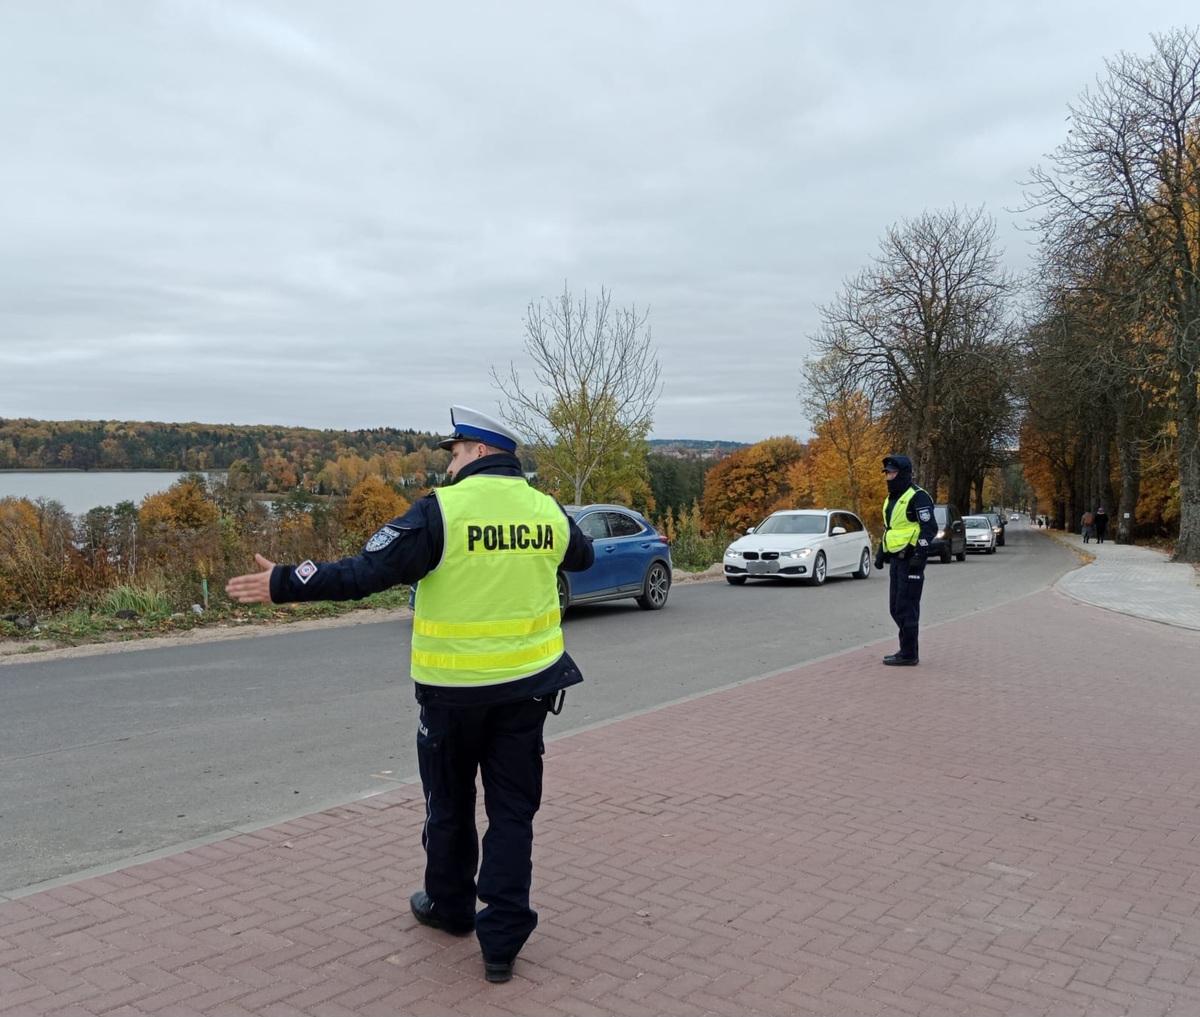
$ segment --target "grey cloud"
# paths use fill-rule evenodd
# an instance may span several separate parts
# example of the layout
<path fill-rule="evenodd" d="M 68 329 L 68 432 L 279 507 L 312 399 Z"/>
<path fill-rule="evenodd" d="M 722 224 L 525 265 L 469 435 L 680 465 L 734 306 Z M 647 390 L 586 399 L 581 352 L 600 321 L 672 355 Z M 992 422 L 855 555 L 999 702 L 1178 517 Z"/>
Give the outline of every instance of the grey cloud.
<path fill-rule="evenodd" d="M 1190 7 L 1168 0 L 1127 3 L 894 4 L 643 2 L 586 5 L 546 2 L 411 4 L 366 0 L 347 5 L 311 0 L 134 0 L 114 6 L 51 1 L 0 6 L 0 61 L 11 84 L 1 99 L 0 373 L 7 381 L 0 414 L 445 428 L 451 401 L 496 409 L 489 368 L 521 357 L 522 317 L 530 300 L 609 286 L 617 303 L 648 307 L 664 373 L 655 436 L 743 439 L 807 431 L 796 389 L 819 306 L 870 259 L 888 225 L 932 207 L 985 204 L 1016 268 L 1028 262 L 1028 236 L 1017 233 L 1020 180 L 1064 136 L 1066 107 L 1120 48 L 1145 49 L 1151 32 L 1188 22 Z"/>

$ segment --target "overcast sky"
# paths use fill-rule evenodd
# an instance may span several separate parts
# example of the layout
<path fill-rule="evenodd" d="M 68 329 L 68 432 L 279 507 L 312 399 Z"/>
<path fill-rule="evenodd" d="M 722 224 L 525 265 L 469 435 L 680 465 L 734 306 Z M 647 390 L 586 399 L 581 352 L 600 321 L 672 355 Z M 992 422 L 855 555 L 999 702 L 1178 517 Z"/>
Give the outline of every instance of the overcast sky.
<path fill-rule="evenodd" d="M 491 366 L 522 365 L 523 318 L 530 300 L 609 287 L 615 304 L 647 309 L 663 382 L 652 437 L 750 440 L 811 433 L 797 393 L 819 310 L 869 261 L 887 227 L 928 210 L 982 206 L 994 217 L 1009 268 L 1028 270 L 1031 248 L 1020 184 L 1066 136 L 1068 107 L 1120 51 L 1149 52 L 1152 34 L 1200 22 L 1194 1 L 819 2 L 654 0 L 617 2 L 401 2 L 397 0 L 120 0 L 114 3 L 4 0 L 0 6 L 0 417 L 187 421 L 341 428 L 384 426 L 448 432 L 450 403 L 497 411 Z"/>

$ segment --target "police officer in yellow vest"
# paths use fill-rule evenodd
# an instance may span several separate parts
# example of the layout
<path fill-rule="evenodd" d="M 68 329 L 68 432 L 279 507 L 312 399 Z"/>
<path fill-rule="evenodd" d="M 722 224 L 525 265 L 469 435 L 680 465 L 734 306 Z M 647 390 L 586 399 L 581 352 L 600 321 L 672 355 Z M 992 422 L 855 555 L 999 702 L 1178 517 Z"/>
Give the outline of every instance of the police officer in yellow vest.
<path fill-rule="evenodd" d="M 919 619 L 928 549 L 937 529 L 933 502 L 928 493 L 912 483 L 912 461 L 904 455 L 890 455 L 883 458 L 883 469 L 887 484 L 888 496 L 883 505 L 884 529 L 875 560 L 877 570 L 889 562 L 889 611 L 899 630 L 899 652 L 883 657 L 883 664 L 891 666 L 916 666 L 919 662 Z"/>
<path fill-rule="evenodd" d="M 421 708 L 417 740 L 419 767 L 426 801 L 424 889 L 412 895 L 410 908 L 419 923 L 457 935 L 478 935 L 488 981 L 508 981 L 517 955 L 538 922 L 529 904 L 533 819 L 541 803 L 543 728 L 548 713 L 560 711 L 565 689 L 583 680 L 577 666 L 564 651 L 557 590 L 557 570 L 583 571 L 595 560 L 591 543 L 553 499 L 529 486 L 515 452 L 519 437 L 499 419 L 456 405 L 451 411 L 453 434 L 438 444 L 451 451 L 451 484 L 436 490 L 373 535 L 359 555 L 336 562 L 277 565 L 257 555 L 262 572 L 229 580 L 226 592 L 243 603 L 356 599 L 400 583 L 420 584 L 415 600 L 410 669 Z M 481 775 L 488 823 L 481 864 L 475 812 L 477 772 Z"/>

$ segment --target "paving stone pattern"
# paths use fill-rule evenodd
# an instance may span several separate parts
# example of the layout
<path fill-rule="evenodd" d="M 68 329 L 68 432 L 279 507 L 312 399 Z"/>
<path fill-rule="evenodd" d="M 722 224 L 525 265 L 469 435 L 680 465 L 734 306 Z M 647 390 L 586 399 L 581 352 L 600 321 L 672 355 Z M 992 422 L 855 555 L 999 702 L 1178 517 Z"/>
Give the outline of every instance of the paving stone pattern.
<path fill-rule="evenodd" d="M 0 1014 L 328 1015 L 447 1014 L 1200 1014 L 1200 770 L 1196 767 L 1200 633 L 1097 610 L 1047 592 L 923 631 L 921 667 L 896 671 L 878 662 L 891 645 L 871 647 L 553 741 L 547 751 L 547 799 L 538 821 L 534 896 L 542 921 L 505 986 L 485 983 L 477 944 L 415 926 L 406 901 L 422 878 L 420 790 L 410 785 L 376 798 L 0 904 Z"/>

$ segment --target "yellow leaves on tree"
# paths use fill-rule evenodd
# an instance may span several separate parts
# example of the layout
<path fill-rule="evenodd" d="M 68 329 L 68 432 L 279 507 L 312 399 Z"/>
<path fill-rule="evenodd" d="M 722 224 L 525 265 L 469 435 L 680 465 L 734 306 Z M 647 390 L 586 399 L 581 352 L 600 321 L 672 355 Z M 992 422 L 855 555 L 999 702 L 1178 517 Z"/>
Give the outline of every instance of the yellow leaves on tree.
<path fill-rule="evenodd" d="M 80 584 L 85 578 L 81 573 L 81 557 L 72 545 L 70 518 L 58 503 L 7 497 L 0 499 L 0 607 L 32 607 L 38 610 L 52 610 L 72 601 L 80 592 Z"/>
<path fill-rule="evenodd" d="M 0 499 L 0 534 L 5 538 L 0 544 L 0 549 L 9 546 L 12 539 L 24 532 L 36 533 L 38 529 L 38 518 L 35 508 L 28 499 L 8 496 Z"/>
<path fill-rule="evenodd" d="M 350 540 L 359 546 L 384 524 L 401 515 L 409 508 L 409 503 L 379 477 L 373 475 L 367 477 L 354 486 L 340 512 L 340 519 Z"/>
<path fill-rule="evenodd" d="M 883 457 L 892 451 L 881 426 L 870 419 L 865 398 L 860 397 L 817 424 L 815 438 L 809 442 L 807 462 L 813 505 L 830 508 L 849 508 L 861 517 L 869 528 L 877 530 L 880 507 L 886 497 L 886 486 L 881 469 Z"/>
<path fill-rule="evenodd" d="M 371 471 L 369 462 L 356 454 L 351 453 L 339 456 L 336 460 L 326 463 L 324 468 L 317 474 L 316 481 L 331 493 L 338 494 L 349 492 L 369 476 Z"/>
<path fill-rule="evenodd" d="M 16 607 L 29 600 L 26 576 L 31 557 L 40 557 L 41 546 L 38 519 L 34 506 L 26 499 L 6 497 L 0 500 L 0 607 Z"/>
<path fill-rule="evenodd" d="M 802 467 L 806 453 L 804 446 L 791 436 L 769 438 L 750 447 L 739 449 L 713 466 L 707 474 L 702 504 L 703 519 L 709 528 L 741 531 L 760 522 L 763 517 L 776 509 L 804 507 L 807 502 L 807 485 Z"/>
<path fill-rule="evenodd" d="M 165 492 L 148 495 L 142 502 L 139 509 L 139 524 L 144 528 L 154 528 L 160 526 L 173 529 L 185 528 L 195 530 L 214 523 L 219 519 L 219 507 L 209 498 L 201 482 L 184 477 Z"/>
<path fill-rule="evenodd" d="M 1065 485 L 1063 478 L 1064 466 L 1062 458 L 1064 449 L 1068 447 L 1065 442 L 1056 442 L 1035 428 L 1030 421 L 1026 419 L 1021 428 L 1019 457 L 1028 491 L 1031 511 L 1042 513 L 1051 511 L 1055 503 L 1063 496 Z"/>
<path fill-rule="evenodd" d="M 185 476 L 164 492 L 148 495 L 140 505 L 138 515 L 143 563 L 161 566 L 162 570 L 199 578 L 210 578 L 223 555 L 219 525 L 220 511 L 216 503 L 209 498 L 203 477 Z"/>
<path fill-rule="evenodd" d="M 287 492 L 295 489 L 298 483 L 297 472 L 294 465 L 277 452 L 272 455 L 262 459 L 262 469 L 267 481 L 267 490 L 275 492 Z"/>
<path fill-rule="evenodd" d="M 1144 457 L 1141 466 L 1139 497 L 1136 510 L 1136 517 L 1145 523 L 1153 523 L 1163 535 L 1173 533 L 1180 521 L 1181 503 L 1177 459 L 1173 449 L 1157 449 Z"/>

